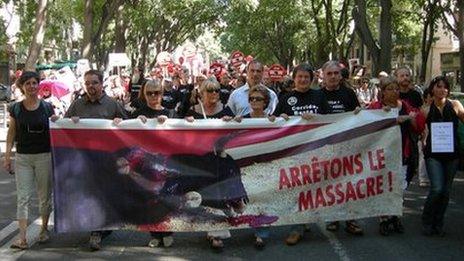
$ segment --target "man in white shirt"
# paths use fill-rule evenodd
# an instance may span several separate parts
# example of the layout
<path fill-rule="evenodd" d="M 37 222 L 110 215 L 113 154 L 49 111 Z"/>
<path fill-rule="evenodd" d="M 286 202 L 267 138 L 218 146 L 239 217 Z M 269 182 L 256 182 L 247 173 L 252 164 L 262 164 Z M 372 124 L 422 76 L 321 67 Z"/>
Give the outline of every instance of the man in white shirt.
<path fill-rule="evenodd" d="M 250 87 L 253 87 L 261 83 L 263 76 L 263 72 L 264 66 L 258 61 L 253 61 L 248 64 L 247 70 L 247 83 L 233 91 L 228 100 L 227 105 L 232 111 L 236 116 L 243 116 L 250 113 L 251 109 L 248 100 L 248 95 Z M 275 92 L 268 88 L 267 88 L 270 93 L 270 101 L 268 106 L 264 111 L 270 116 L 274 111 L 278 102 L 277 96 Z"/>

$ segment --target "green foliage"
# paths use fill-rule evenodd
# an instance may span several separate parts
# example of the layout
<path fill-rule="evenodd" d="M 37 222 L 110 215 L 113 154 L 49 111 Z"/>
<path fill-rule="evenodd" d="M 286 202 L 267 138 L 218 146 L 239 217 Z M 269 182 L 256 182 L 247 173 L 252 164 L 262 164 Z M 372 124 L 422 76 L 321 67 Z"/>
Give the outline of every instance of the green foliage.
<path fill-rule="evenodd" d="M 288 1 L 282 0 L 275 1 L 267 0 L 261 0 L 256 7 L 254 1 L 238 0 L 232 0 L 224 16 L 224 20 L 227 25 L 224 33 L 220 39 L 226 51 L 230 52 L 237 49 L 247 54 L 251 54 L 260 60 L 266 63 L 280 62 L 285 65 L 290 64 L 298 48 L 298 42 L 304 42 L 303 35 L 307 17 L 305 16 L 301 7 L 300 1 L 292 0 Z"/>

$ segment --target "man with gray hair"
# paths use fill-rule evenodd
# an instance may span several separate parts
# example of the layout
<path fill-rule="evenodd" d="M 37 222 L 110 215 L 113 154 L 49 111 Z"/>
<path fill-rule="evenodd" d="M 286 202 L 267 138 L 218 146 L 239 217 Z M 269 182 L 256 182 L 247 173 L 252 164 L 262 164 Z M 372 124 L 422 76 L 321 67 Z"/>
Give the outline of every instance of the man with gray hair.
<path fill-rule="evenodd" d="M 246 84 L 240 87 L 232 92 L 226 105 L 231 109 L 235 116 L 243 116 L 251 112 L 250 106 L 248 101 L 248 97 L 249 89 L 261 83 L 263 75 L 264 66 L 258 61 L 255 60 L 250 62 L 247 68 L 247 73 Z M 270 89 L 266 87 L 270 93 L 270 101 L 268 106 L 264 111 L 270 116 L 274 111 L 277 105 L 278 101 L 276 93 Z"/>
<path fill-rule="evenodd" d="M 322 67 L 323 79 L 322 90 L 330 107 L 330 113 L 340 113 L 353 111 L 361 107 L 354 91 L 344 85 L 342 81 L 341 70 L 342 68 L 338 61 L 327 61 Z M 354 235 L 363 235 L 363 229 L 359 226 L 355 220 L 347 220 L 345 231 Z M 339 228 L 339 222 L 335 221 L 327 224 L 326 229 L 330 231 L 337 231 Z"/>

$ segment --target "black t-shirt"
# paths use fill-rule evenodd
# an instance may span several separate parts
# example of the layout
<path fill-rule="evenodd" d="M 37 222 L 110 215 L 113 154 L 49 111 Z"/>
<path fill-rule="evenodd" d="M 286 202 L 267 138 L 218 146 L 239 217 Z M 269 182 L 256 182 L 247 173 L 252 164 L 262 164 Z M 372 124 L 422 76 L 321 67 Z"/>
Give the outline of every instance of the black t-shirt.
<path fill-rule="evenodd" d="M 220 97 L 221 103 L 226 104 L 227 104 L 230 95 L 235 89 L 230 85 L 221 85 L 220 92 Z"/>
<path fill-rule="evenodd" d="M 360 105 L 356 95 L 354 91 L 342 85 L 340 85 L 339 89 L 330 91 L 325 88 L 322 89 L 323 93 L 324 93 L 328 103 L 330 107 L 330 113 L 341 113 L 350 111 L 354 111 Z"/>
<path fill-rule="evenodd" d="M 182 101 L 182 97 L 180 92 L 174 89 L 172 89 L 168 91 L 166 90 L 164 90 L 162 102 L 162 106 L 168 109 L 174 109 L 177 105 L 178 103 Z"/>
<path fill-rule="evenodd" d="M 420 93 L 415 90 L 411 89 L 406 93 L 400 92 L 400 99 L 405 100 L 413 107 L 415 108 L 419 108 L 422 107 L 423 103 L 422 97 Z"/>
<path fill-rule="evenodd" d="M 9 109 L 10 116 L 15 119 L 16 127 L 16 135 L 15 137 L 17 152 L 23 154 L 33 154 L 50 152 L 49 117 L 53 115 L 53 108 L 51 104 L 47 102 L 41 101 L 39 107 L 33 111 L 28 111 L 21 102 L 12 105 Z"/>
<path fill-rule="evenodd" d="M 233 117 L 234 115 L 230 108 L 226 106 L 225 106 L 222 108 L 224 109 L 219 112 L 213 115 L 207 115 L 207 118 L 210 119 L 220 119 L 225 116 L 229 116 Z M 191 109 L 186 113 L 185 117 L 186 116 L 192 116 L 196 119 L 204 119 L 204 118 L 203 114 L 198 113 L 195 111 Z"/>
<path fill-rule="evenodd" d="M 322 91 L 309 89 L 308 91 L 304 92 L 292 91 L 282 96 L 281 97 L 274 113 L 274 115 L 278 116 L 284 113 L 290 116 L 297 115 L 301 115 L 305 113 L 326 114 L 330 112 L 330 108 L 328 103 Z"/>
<path fill-rule="evenodd" d="M 192 105 L 190 103 L 190 99 L 192 91 L 194 88 L 194 86 L 190 84 L 186 85 L 182 85 L 178 88 L 181 98 L 181 102 L 177 110 L 177 113 L 179 117 L 184 117 L 187 112 Z"/>
<path fill-rule="evenodd" d="M 169 118 L 176 118 L 176 114 L 174 110 L 171 110 L 164 108 L 160 110 L 155 110 L 145 105 L 140 108 L 136 110 L 131 114 L 131 118 L 136 118 L 141 115 L 142 115 L 148 118 L 154 118 L 163 115 L 168 117 Z"/>

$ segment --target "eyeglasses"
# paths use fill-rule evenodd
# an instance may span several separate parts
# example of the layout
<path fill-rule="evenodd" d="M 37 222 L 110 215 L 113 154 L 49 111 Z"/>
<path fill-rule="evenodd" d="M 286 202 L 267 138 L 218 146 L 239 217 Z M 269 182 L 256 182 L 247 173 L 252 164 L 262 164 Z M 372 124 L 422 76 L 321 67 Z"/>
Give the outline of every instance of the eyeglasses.
<path fill-rule="evenodd" d="M 249 98 L 249 102 L 258 101 L 256 102 L 264 101 L 264 98 L 262 97 L 256 96 L 252 96 L 250 97 Z"/>
<path fill-rule="evenodd" d="M 152 97 L 161 95 L 162 92 L 160 91 L 146 91 L 146 96 L 152 96 Z"/>
<path fill-rule="evenodd" d="M 211 93 L 219 93 L 219 89 L 206 89 L 206 92 Z"/>

